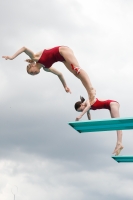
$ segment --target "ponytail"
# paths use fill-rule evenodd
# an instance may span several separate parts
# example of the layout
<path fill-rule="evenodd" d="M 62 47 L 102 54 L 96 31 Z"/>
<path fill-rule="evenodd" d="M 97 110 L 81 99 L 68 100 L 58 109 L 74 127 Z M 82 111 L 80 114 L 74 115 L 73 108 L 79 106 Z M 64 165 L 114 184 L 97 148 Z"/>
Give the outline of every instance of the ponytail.
<path fill-rule="evenodd" d="M 80 96 L 80 99 L 82 103 L 85 101 L 84 97 Z"/>

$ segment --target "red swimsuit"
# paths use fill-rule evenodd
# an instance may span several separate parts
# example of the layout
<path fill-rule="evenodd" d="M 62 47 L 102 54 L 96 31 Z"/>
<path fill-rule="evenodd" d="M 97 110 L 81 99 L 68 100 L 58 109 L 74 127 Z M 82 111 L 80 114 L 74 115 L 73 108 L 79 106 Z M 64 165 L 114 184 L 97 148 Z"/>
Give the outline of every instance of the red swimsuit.
<path fill-rule="evenodd" d="M 50 68 L 52 65 L 53 64 L 56 62 L 60 61 L 61 62 L 65 61 L 65 60 L 61 54 L 59 52 L 59 47 L 61 46 L 59 46 L 52 48 L 47 50 L 47 49 L 44 50 L 39 60 L 38 59 L 38 63 L 43 64 L 44 66 L 44 68 Z"/>
<path fill-rule="evenodd" d="M 115 102 L 119 103 L 117 101 L 113 100 L 107 100 L 101 101 L 96 98 L 96 102 L 92 105 L 91 106 L 90 110 L 91 108 L 91 110 L 102 109 L 106 109 L 110 110 L 110 104 L 111 102 Z"/>

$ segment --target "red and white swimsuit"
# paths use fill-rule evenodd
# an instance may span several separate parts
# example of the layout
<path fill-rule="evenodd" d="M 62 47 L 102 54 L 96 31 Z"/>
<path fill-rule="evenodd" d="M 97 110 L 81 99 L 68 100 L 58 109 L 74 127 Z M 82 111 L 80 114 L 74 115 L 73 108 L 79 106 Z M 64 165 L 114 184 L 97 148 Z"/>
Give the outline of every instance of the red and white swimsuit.
<path fill-rule="evenodd" d="M 90 110 L 104 109 L 106 109 L 110 110 L 110 104 L 111 102 L 115 102 L 119 103 L 117 101 L 113 100 L 106 100 L 102 101 L 96 98 L 96 102 L 92 105 L 91 106 Z"/>
<path fill-rule="evenodd" d="M 62 47 L 60 46 L 55 47 L 50 49 L 45 49 L 42 54 L 40 58 L 40 59 L 36 62 L 41 64 L 45 67 L 42 68 L 49 68 L 56 62 L 61 61 L 59 62 L 63 62 L 65 61 L 64 57 L 60 54 L 59 49 L 59 47 Z M 76 71 L 77 74 L 81 73 L 80 72 L 80 68 L 75 66 L 72 64 L 71 63 L 72 70 Z"/>
<path fill-rule="evenodd" d="M 39 63 L 45 66 L 43 67 L 45 68 L 50 68 L 54 63 L 59 61 L 61 62 L 65 61 L 65 60 L 61 54 L 59 52 L 59 47 L 61 46 L 59 46 L 52 48 L 47 50 L 47 49 L 44 50 L 40 58 L 37 63 Z"/>

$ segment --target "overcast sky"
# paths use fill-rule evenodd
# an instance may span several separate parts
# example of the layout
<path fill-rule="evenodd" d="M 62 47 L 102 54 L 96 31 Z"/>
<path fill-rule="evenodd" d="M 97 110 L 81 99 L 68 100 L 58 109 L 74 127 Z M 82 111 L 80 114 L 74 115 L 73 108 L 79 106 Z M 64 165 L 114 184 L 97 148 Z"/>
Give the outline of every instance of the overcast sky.
<path fill-rule="evenodd" d="M 133 200 L 133 163 L 118 163 L 111 158 L 116 142 L 116 131 L 79 134 L 67 124 L 70 121 L 74 121 L 79 114 L 74 109 L 74 103 L 79 100 L 80 95 L 87 99 L 87 94 L 79 80 L 68 71 L 63 64 L 59 63 L 53 65 L 63 73 L 67 83 L 73 94 L 67 94 L 56 76 L 50 73 L 47 73 L 42 70 L 38 76 L 29 76 L 26 72 L 26 63 L 23 61 L 28 57 L 24 54 L 22 54 L 14 60 L 10 61 L 0 60 L 0 200 L 13 200 L 13 194 L 15 194 L 16 200 L 88 200 L 110 200 L 115 199 L 120 200 Z M 113 99 L 119 102 L 121 106 L 120 111 L 121 117 L 132 117 L 133 115 L 133 47 L 133 1 L 129 0 L 38 0 L 1 0 L 0 5 L 1 42 L 0 49 L 0 55 L 12 55 L 20 48 L 25 46 L 34 51 L 35 53 L 44 49 L 60 45 L 65 45 L 72 48 L 82 68 L 86 70 L 97 93 L 97 97 L 103 99 Z M 132 131 L 123 131 L 123 142 L 124 148 L 120 155 L 129 155 L 133 154 L 133 136 Z M 101 119 L 110 118 L 108 110 L 101 110 L 99 111 L 91 111 L 92 119 Z M 81 120 L 87 120 L 86 115 Z"/>

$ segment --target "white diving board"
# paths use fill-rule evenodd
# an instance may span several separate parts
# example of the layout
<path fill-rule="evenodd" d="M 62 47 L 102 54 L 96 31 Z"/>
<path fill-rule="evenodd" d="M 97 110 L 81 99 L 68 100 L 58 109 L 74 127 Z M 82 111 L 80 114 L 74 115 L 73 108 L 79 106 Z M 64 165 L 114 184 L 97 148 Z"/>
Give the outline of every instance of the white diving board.
<path fill-rule="evenodd" d="M 123 155 L 119 156 L 120 155 L 116 156 L 113 156 L 111 157 L 119 163 L 122 162 L 133 162 L 133 155 Z"/>
<path fill-rule="evenodd" d="M 131 117 L 129 118 L 114 118 L 98 120 L 94 120 L 80 121 L 69 122 L 68 124 L 72 127 L 77 131 L 80 133 L 89 132 L 107 131 L 120 130 L 128 130 L 133 129 L 133 116 L 131 119 Z"/>

